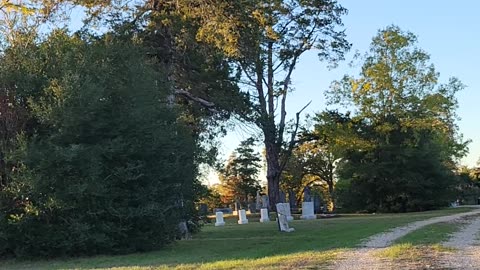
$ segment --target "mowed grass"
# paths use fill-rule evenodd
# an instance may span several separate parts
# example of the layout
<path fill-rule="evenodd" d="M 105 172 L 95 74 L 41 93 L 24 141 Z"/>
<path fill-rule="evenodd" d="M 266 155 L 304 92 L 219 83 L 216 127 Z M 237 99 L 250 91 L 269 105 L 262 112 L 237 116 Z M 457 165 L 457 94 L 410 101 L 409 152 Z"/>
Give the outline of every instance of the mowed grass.
<path fill-rule="evenodd" d="M 290 226 L 296 229 L 294 233 L 282 233 L 278 231 L 276 221 L 265 224 L 254 222 L 244 225 L 235 224 L 233 220 L 228 220 L 225 227 L 214 227 L 212 223 L 204 226 L 201 232 L 193 236 L 193 240 L 179 241 L 159 251 L 117 256 L 100 256 L 85 258 L 74 258 L 66 259 L 26 261 L 22 260 L 7 260 L 0 263 L 0 269 L 89 269 L 108 268 L 135 270 L 172 268 L 181 269 L 244 269 L 259 268 L 263 269 L 302 268 L 314 267 L 333 261 L 343 248 L 351 248 L 361 243 L 362 239 L 383 231 L 415 221 L 433 217 L 452 214 L 472 210 L 467 208 L 455 208 L 443 210 L 404 214 L 346 215 L 336 218 L 305 221 L 296 220 L 291 222 Z"/>
<path fill-rule="evenodd" d="M 449 236 L 454 233 L 461 229 L 460 225 L 453 222 L 443 222 L 441 223 L 431 224 L 410 233 L 394 242 L 397 244 L 427 245 L 439 244 L 444 241 L 448 240 Z"/>

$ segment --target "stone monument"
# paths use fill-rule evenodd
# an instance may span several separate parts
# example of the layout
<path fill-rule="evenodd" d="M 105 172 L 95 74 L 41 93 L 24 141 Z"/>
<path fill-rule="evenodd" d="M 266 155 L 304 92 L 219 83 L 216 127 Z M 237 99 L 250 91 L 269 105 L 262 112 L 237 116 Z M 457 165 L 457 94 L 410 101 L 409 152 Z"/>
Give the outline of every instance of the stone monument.
<path fill-rule="evenodd" d="M 285 203 L 286 201 L 286 197 L 285 193 L 281 190 L 279 192 L 279 199 L 280 201 L 278 202 Z"/>
<path fill-rule="evenodd" d="M 310 189 L 307 185 L 307 187 L 305 187 L 303 194 L 303 202 L 311 202 L 311 194 Z"/>
<path fill-rule="evenodd" d="M 294 228 L 290 228 L 288 224 L 287 215 L 286 203 L 279 203 L 277 204 L 276 204 L 278 220 L 279 227 L 280 231 L 285 232 L 293 232 L 294 230 Z"/>
<path fill-rule="evenodd" d="M 234 208 L 233 215 L 239 215 L 240 205 L 240 204 L 237 199 L 234 204 Z"/>
<path fill-rule="evenodd" d="M 239 217 L 238 224 L 248 224 L 248 220 L 246 216 L 246 211 L 242 209 L 243 210 L 239 210 L 238 213 L 239 213 L 238 216 Z"/>
<path fill-rule="evenodd" d="M 269 199 L 267 195 L 262 195 L 262 208 L 267 208 L 268 210 L 269 206 Z"/>
<path fill-rule="evenodd" d="M 257 191 L 256 198 L 256 210 L 258 210 L 262 209 L 262 198 L 260 194 L 260 191 Z"/>
<path fill-rule="evenodd" d="M 248 206 L 248 211 L 251 213 L 249 214 L 255 213 L 257 212 L 256 207 L 256 203 L 249 203 Z"/>
<path fill-rule="evenodd" d="M 297 209 L 296 200 L 296 196 L 294 191 L 293 190 L 289 190 L 288 193 L 288 197 L 290 205 L 290 208 L 295 210 Z"/>
<path fill-rule="evenodd" d="M 216 212 L 216 220 L 215 225 L 216 227 L 220 226 L 224 226 L 225 224 L 223 216 L 223 212 Z"/>
<path fill-rule="evenodd" d="M 292 215 L 291 216 L 291 211 L 290 204 L 288 203 L 283 203 L 284 205 L 284 209 L 285 207 L 287 221 L 292 221 L 294 219 Z"/>
<path fill-rule="evenodd" d="M 302 204 L 302 214 L 301 219 L 309 220 L 312 219 L 316 219 L 316 215 L 314 213 L 314 203 L 312 202 L 308 202 L 304 201 Z"/>
<path fill-rule="evenodd" d="M 320 196 L 316 195 L 314 196 L 313 197 L 314 207 L 314 211 L 316 214 L 320 214 L 321 212 L 321 205 L 322 207 L 321 202 L 322 204 Z"/>
<path fill-rule="evenodd" d="M 268 211 L 268 209 L 264 208 L 263 207 L 260 211 L 261 215 L 260 221 L 261 223 L 268 222 L 270 221 Z"/>

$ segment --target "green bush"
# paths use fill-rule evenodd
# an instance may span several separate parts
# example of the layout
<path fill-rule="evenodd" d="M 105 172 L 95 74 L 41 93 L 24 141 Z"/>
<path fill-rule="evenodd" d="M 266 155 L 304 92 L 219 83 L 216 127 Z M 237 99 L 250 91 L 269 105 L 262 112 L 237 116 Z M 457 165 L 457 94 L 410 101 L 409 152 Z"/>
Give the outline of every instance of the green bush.
<path fill-rule="evenodd" d="M 32 121 L 36 123 L 35 131 L 18 139 L 18 145 L 8 156 L 9 163 L 18 164 L 11 173 L 8 185 L 1 191 L 0 254 L 14 254 L 18 256 L 55 256 L 143 251 L 161 247 L 178 237 L 178 223 L 192 216 L 193 207 L 193 188 L 196 170 L 194 155 L 195 142 L 187 130 L 177 119 L 175 108 L 166 102 L 170 87 L 162 82 L 165 76 L 153 68 L 142 56 L 141 50 L 133 45 L 96 40 L 85 42 L 58 32 L 31 51 L 28 59 L 21 59 L 26 77 L 36 82 L 37 89 L 19 89 L 18 93 L 27 99 Z"/>

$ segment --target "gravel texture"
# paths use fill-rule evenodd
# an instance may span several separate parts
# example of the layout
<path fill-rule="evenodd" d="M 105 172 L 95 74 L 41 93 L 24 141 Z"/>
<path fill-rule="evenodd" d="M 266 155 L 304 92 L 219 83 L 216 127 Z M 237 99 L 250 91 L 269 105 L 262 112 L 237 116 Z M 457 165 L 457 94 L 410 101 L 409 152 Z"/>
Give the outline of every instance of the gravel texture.
<path fill-rule="evenodd" d="M 456 249 L 456 251 L 448 253 L 444 253 L 438 260 L 440 265 L 444 268 L 449 269 L 480 269 L 480 216 L 477 216 L 472 219 L 466 219 L 467 223 L 462 229 L 452 235 L 448 241 L 442 243 L 443 246 Z"/>
<path fill-rule="evenodd" d="M 428 225 L 443 222 L 447 222 L 469 216 L 476 215 L 480 214 L 480 209 L 478 209 L 473 211 L 465 213 L 461 213 L 453 215 L 437 217 L 411 223 L 401 227 L 395 228 L 387 232 L 375 235 L 369 238 L 365 241 L 363 245 L 364 247 L 377 248 L 385 247 L 389 246 L 396 240 L 415 230 L 416 230 Z"/>
<path fill-rule="evenodd" d="M 448 222 L 466 219 L 471 216 L 480 215 L 480 208 L 470 212 L 446 216 L 431 218 L 426 220 L 414 222 L 373 236 L 367 239 L 359 246 L 363 247 L 351 251 L 345 252 L 340 259 L 333 264 L 330 269 L 342 270 L 363 269 L 463 269 L 480 269 L 480 246 L 473 246 L 479 243 L 477 236 L 480 229 L 480 216 L 475 218 L 452 237 L 445 245 L 449 247 L 462 248 L 457 252 L 443 252 L 440 256 L 429 254 L 425 254 L 420 261 L 414 262 L 410 261 L 404 262 L 393 261 L 380 258 L 374 254 L 389 246 L 396 240 L 415 230 L 431 224 L 442 222 Z"/>

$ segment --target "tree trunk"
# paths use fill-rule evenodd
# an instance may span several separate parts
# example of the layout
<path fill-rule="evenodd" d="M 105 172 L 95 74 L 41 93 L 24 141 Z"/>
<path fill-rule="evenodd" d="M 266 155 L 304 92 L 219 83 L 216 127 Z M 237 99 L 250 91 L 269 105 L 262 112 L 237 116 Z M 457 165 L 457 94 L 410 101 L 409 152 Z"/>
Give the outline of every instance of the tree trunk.
<path fill-rule="evenodd" d="M 327 182 L 329 195 L 330 195 L 332 206 L 332 211 L 335 211 L 336 205 L 334 190 L 334 184 L 333 180 Z"/>
<path fill-rule="evenodd" d="M 279 189 L 280 190 L 279 184 L 280 182 L 281 170 L 279 162 L 279 157 L 278 150 L 274 142 L 268 142 L 266 139 L 265 143 L 266 149 L 267 171 L 267 175 L 268 191 L 270 210 L 272 211 L 276 211 L 276 205 L 280 199 Z"/>

